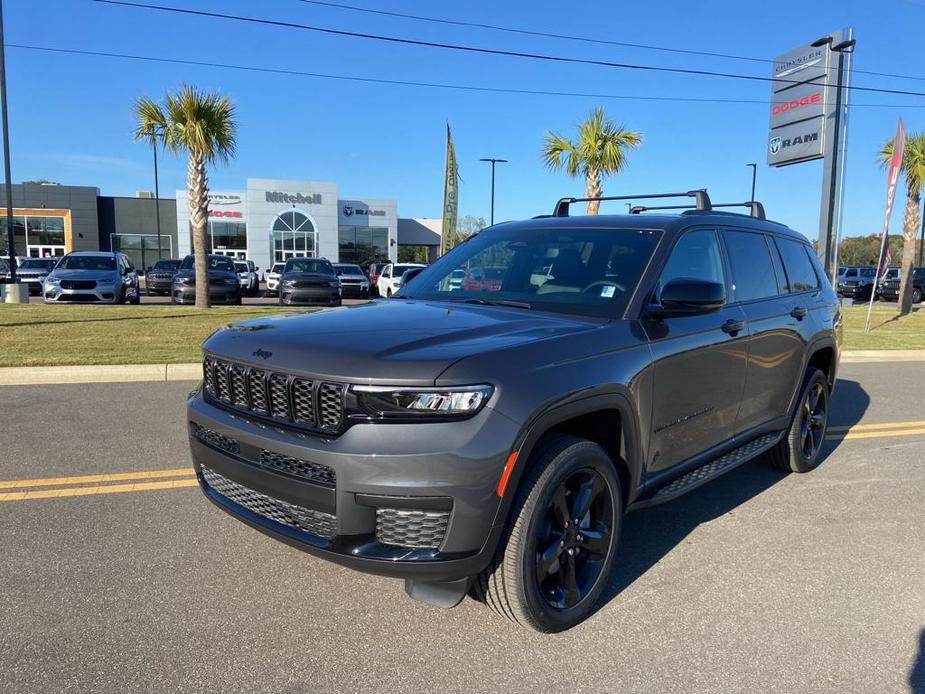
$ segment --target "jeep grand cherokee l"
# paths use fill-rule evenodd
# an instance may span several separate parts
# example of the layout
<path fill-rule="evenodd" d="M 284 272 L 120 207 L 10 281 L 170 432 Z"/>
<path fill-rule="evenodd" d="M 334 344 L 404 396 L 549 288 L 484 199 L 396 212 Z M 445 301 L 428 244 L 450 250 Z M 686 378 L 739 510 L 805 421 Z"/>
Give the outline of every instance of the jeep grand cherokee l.
<path fill-rule="evenodd" d="M 838 362 L 841 319 L 839 303 L 805 236 L 764 218 L 759 204 L 752 204 L 752 216 L 713 210 L 705 191 L 690 191 L 697 207 L 679 214 L 569 217 L 565 198 L 550 217 L 494 225 L 463 242 L 413 279 L 393 299 L 303 315 L 258 318 L 221 328 L 204 342 L 203 385 L 188 398 L 188 429 L 193 463 L 204 493 L 215 505 L 270 536 L 328 560 L 361 570 L 404 579 L 409 596 L 450 608 L 470 593 L 510 620 L 541 631 L 561 631 L 584 619 L 594 608 L 614 562 L 622 517 L 627 510 L 668 501 L 761 454 L 786 471 L 806 472 L 819 465 Z M 452 284 L 456 272 L 478 268 L 505 268 L 500 283 L 471 290 Z"/>
<path fill-rule="evenodd" d="M 233 260 L 226 256 L 209 254 L 207 258 L 208 266 L 207 270 L 209 283 L 208 289 L 210 301 L 241 305 L 242 301 L 242 292 L 238 276 L 236 272 Z M 190 303 L 195 303 L 196 282 L 195 271 L 195 260 L 193 255 L 188 255 L 183 260 L 178 271 L 174 275 L 171 290 L 172 302 L 177 304 Z"/>

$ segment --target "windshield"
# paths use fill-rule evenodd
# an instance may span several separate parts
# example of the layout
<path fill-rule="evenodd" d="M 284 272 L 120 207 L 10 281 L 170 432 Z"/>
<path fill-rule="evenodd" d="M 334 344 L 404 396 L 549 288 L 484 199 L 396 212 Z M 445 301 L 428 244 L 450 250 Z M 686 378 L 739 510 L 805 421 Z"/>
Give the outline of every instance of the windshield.
<path fill-rule="evenodd" d="M 284 273 L 317 273 L 334 275 L 334 270 L 330 262 L 324 259 L 308 258 L 290 258 L 286 263 Z"/>
<path fill-rule="evenodd" d="M 282 263 L 277 263 L 272 266 L 271 273 L 275 273 L 278 274 L 283 272 L 285 265 Z"/>
<path fill-rule="evenodd" d="M 20 265 L 20 269 L 44 269 L 49 270 L 53 268 L 60 258 L 30 258 L 23 261 Z"/>
<path fill-rule="evenodd" d="M 841 274 L 845 277 L 858 277 L 858 272 L 857 268 L 848 268 Z"/>
<path fill-rule="evenodd" d="M 180 261 L 174 260 L 158 260 L 154 265 L 152 269 L 155 270 L 174 270 L 178 269 L 180 265 Z"/>
<path fill-rule="evenodd" d="M 861 276 L 870 278 L 875 276 L 876 272 L 875 268 L 862 268 L 861 271 Z"/>
<path fill-rule="evenodd" d="M 116 271 L 116 260 L 113 256 L 95 255 L 68 255 L 61 260 L 56 269 L 79 270 L 110 271 Z"/>
<path fill-rule="evenodd" d="M 235 273 L 235 266 L 232 260 L 223 256 L 208 256 L 208 271 L 221 271 Z M 190 269 L 194 268 L 194 257 L 191 255 L 185 257 L 181 265 L 180 269 Z"/>
<path fill-rule="evenodd" d="M 396 265 L 393 267 L 392 276 L 395 277 L 399 277 L 404 274 L 407 270 L 417 267 L 422 267 L 418 265 Z"/>
<path fill-rule="evenodd" d="M 512 303 L 526 308 L 594 316 L 616 317 L 624 310 L 659 237 L 659 232 L 629 229 L 581 229 L 519 228 L 493 230 L 471 238 L 427 268 L 402 289 L 399 296 L 436 300 L 469 301 L 476 303 Z M 464 272 L 462 283 L 457 279 L 460 269 Z"/>
<path fill-rule="evenodd" d="M 362 275 L 363 273 L 358 265 L 344 264 L 339 264 L 334 266 L 335 271 L 338 276 L 345 275 Z"/>
<path fill-rule="evenodd" d="M 242 262 L 235 262 L 234 264 L 235 268 L 238 273 L 247 273 L 250 271 L 249 267 L 246 263 Z"/>

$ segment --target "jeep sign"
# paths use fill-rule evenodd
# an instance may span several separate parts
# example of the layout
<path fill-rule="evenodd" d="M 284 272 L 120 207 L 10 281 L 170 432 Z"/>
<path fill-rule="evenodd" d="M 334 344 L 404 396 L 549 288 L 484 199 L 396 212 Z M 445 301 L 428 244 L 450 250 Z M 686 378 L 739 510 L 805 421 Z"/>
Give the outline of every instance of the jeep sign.
<path fill-rule="evenodd" d="M 824 135 L 824 119 L 818 117 L 808 121 L 804 121 L 770 130 L 767 149 L 767 160 L 769 165 L 777 166 L 815 159 L 821 157 L 823 153 Z"/>

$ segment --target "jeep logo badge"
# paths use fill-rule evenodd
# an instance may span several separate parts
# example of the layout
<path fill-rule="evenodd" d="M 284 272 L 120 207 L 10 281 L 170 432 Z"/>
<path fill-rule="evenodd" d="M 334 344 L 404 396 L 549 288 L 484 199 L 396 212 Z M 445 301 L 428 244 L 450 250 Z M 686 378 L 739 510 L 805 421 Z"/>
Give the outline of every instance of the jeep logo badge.
<path fill-rule="evenodd" d="M 259 357 L 265 360 L 272 356 L 272 352 L 265 351 L 259 348 L 251 354 L 256 357 Z"/>
<path fill-rule="evenodd" d="M 781 147 L 781 137 L 773 137 L 769 142 L 769 150 L 771 154 L 775 154 L 779 152 Z"/>

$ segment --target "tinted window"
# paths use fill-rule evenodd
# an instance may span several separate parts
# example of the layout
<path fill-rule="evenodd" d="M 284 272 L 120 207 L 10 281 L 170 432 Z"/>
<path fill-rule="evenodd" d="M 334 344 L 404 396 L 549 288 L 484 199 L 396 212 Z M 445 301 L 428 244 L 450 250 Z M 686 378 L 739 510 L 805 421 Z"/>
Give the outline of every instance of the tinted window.
<path fill-rule="evenodd" d="M 174 270 L 179 268 L 180 261 L 172 260 L 158 260 L 154 265 L 152 269 L 155 270 Z"/>
<path fill-rule="evenodd" d="M 221 271 L 234 273 L 235 269 L 234 262 L 228 258 L 223 256 L 209 256 L 208 257 L 208 271 Z M 181 269 L 190 269 L 194 268 L 194 256 L 190 255 L 185 257 L 181 265 Z"/>
<path fill-rule="evenodd" d="M 116 271 L 116 260 L 114 256 L 78 255 L 71 255 L 63 258 L 56 269 L 81 270 L 112 271 Z"/>
<path fill-rule="evenodd" d="M 778 294 L 778 288 L 771 257 L 764 234 L 733 231 L 723 231 L 732 271 L 734 301 L 746 301 L 774 296 Z"/>
<path fill-rule="evenodd" d="M 324 259 L 308 258 L 290 258 L 286 263 L 284 271 L 286 273 L 297 272 L 308 273 L 335 274 L 332 266 L 330 262 Z"/>
<path fill-rule="evenodd" d="M 819 288 L 819 279 L 806 251 L 805 245 L 799 242 L 780 238 L 775 238 L 776 243 L 779 249 L 788 278 L 791 292 L 799 292 Z"/>
<path fill-rule="evenodd" d="M 862 268 L 861 271 L 861 276 L 867 278 L 871 278 L 875 276 L 876 270 L 873 268 Z"/>
<path fill-rule="evenodd" d="M 59 260 L 56 258 L 30 258 L 21 262 L 19 266 L 21 269 L 44 270 L 42 269 L 51 270 Z"/>
<path fill-rule="evenodd" d="M 657 232 L 633 229 L 599 229 L 516 226 L 510 228 L 498 227 L 471 237 L 421 272 L 407 290 L 414 298 L 459 301 L 511 302 L 539 310 L 595 316 L 615 316 L 623 311 L 659 237 Z"/>
<path fill-rule="evenodd" d="M 713 230 L 696 230 L 684 234 L 676 244 L 660 277 L 659 284 L 661 288 L 673 279 L 684 278 L 704 280 L 724 284 L 724 276 L 722 259 L 716 234 Z"/>
<path fill-rule="evenodd" d="M 363 275 L 362 271 L 358 265 L 346 264 L 339 264 L 334 266 L 336 273 L 338 276 L 346 274 L 347 275 Z"/>

